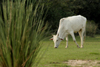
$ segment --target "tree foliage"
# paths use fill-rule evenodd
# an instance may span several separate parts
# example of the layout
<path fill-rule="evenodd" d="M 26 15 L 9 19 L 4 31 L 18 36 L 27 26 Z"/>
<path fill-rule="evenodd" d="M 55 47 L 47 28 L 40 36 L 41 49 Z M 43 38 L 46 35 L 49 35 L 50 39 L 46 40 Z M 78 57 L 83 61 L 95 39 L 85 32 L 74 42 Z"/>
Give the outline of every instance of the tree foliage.
<path fill-rule="evenodd" d="M 85 16 L 88 20 L 92 20 L 95 21 L 96 24 L 100 25 L 99 14 L 100 16 L 100 0 L 41 0 L 41 3 L 45 3 L 45 6 L 44 6 L 46 10 L 44 10 L 44 11 L 46 15 L 46 20 L 44 20 L 49 22 L 49 26 L 50 25 L 53 27 L 50 29 L 54 30 L 57 29 L 59 24 L 59 20 L 64 17 L 66 17 L 74 15 L 80 15 L 78 14 Z M 33 2 L 37 2 L 40 0 L 25 0 L 28 1 Z M 46 11 L 47 9 L 48 11 L 49 12 Z M 15 1 L 17 0 L 12 0 Z M 3 0 L 5 1 L 7 0 Z M 2 0 L 1 1 L 2 3 Z M 100 27 L 99 28 L 100 30 Z"/>
<path fill-rule="evenodd" d="M 92 20 L 96 22 L 95 23 L 100 25 L 100 22 L 99 18 L 100 14 L 100 0 L 47 0 L 45 1 L 47 5 L 46 7 L 50 9 L 48 10 L 47 14 L 46 21 L 48 21 L 51 26 L 52 24 L 52 28 L 53 30 L 58 28 L 59 22 L 60 19 L 64 17 L 66 17 L 74 15 L 78 15 L 79 14 L 85 16 L 88 20 Z M 99 28 L 100 30 L 100 27 Z"/>

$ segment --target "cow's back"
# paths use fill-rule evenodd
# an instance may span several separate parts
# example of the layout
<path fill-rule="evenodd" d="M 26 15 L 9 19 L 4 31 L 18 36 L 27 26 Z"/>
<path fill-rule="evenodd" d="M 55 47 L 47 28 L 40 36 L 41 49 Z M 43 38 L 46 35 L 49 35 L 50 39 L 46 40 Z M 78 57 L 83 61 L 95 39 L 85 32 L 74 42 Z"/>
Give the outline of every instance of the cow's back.
<path fill-rule="evenodd" d="M 63 28 L 69 31 L 72 31 L 77 32 L 84 27 L 85 27 L 86 23 L 86 18 L 80 15 L 76 15 L 78 16 L 66 17 L 68 18 L 62 18 L 60 21 L 60 26 L 65 27 Z"/>

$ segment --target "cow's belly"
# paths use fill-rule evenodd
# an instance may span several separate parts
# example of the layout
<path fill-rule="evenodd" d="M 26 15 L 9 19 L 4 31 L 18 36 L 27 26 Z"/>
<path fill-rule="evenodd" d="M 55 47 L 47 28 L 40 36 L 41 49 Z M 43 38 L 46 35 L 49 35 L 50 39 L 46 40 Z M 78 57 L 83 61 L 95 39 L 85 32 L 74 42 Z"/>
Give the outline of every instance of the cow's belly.
<path fill-rule="evenodd" d="M 73 28 L 75 29 L 71 28 L 66 30 L 68 34 L 69 33 L 73 31 L 75 33 L 79 32 L 79 31 L 83 29 L 81 28 Z"/>
<path fill-rule="evenodd" d="M 78 32 L 83 28 L 83 24 L 78 24 L 80 25 L 76 24 L 78 25 L 73 25 L 72 28 L 74 32 Z"/>
<path fill-rule="evenodd" d="M 77 29 L 79 30 L 75 30 L 74 33 L 76 33 L 80 31 L 82 29 Z"/>

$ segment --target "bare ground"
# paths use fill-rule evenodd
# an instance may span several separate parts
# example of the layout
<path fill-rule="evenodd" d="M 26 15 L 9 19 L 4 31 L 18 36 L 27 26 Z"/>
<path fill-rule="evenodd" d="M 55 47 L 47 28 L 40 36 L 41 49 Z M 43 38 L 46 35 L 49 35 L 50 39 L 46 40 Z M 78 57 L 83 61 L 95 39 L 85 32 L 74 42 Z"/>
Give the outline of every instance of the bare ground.
<path fill-rule="evenodd" d="M 100 67 L 100 60 L 69 60 L 63 63 L 68 63 L 66 64 L 72 67 Z"/>

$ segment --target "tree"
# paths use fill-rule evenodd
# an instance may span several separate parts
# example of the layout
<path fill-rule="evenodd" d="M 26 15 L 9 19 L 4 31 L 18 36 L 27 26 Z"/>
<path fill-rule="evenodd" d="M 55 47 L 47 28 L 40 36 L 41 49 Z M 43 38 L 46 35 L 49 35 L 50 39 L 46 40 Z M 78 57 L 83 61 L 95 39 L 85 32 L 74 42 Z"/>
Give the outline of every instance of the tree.
<path fill-rule="evenodd" d="M 49 9 L 47 13 L 46 21 L 48 21 L 51 26 L 52 24 L 52 28 L 53 30 L 58 28 L 59 22 L 59 21 L 61 18 L 70 16 L 75 15 L 80 15 L 78 14 L 85 16 L 88 20 L 92 20 L 96 22 L 95 23 L 99 24 L 99 27 L 100 25 L 99 21 L 100 22 L 99 18 L 100 14 L 100 0 L 47 0 L 49 1 L 45 3 L 47 4 Z M 100 30 L 100 26 L 99 28 Z"/>

